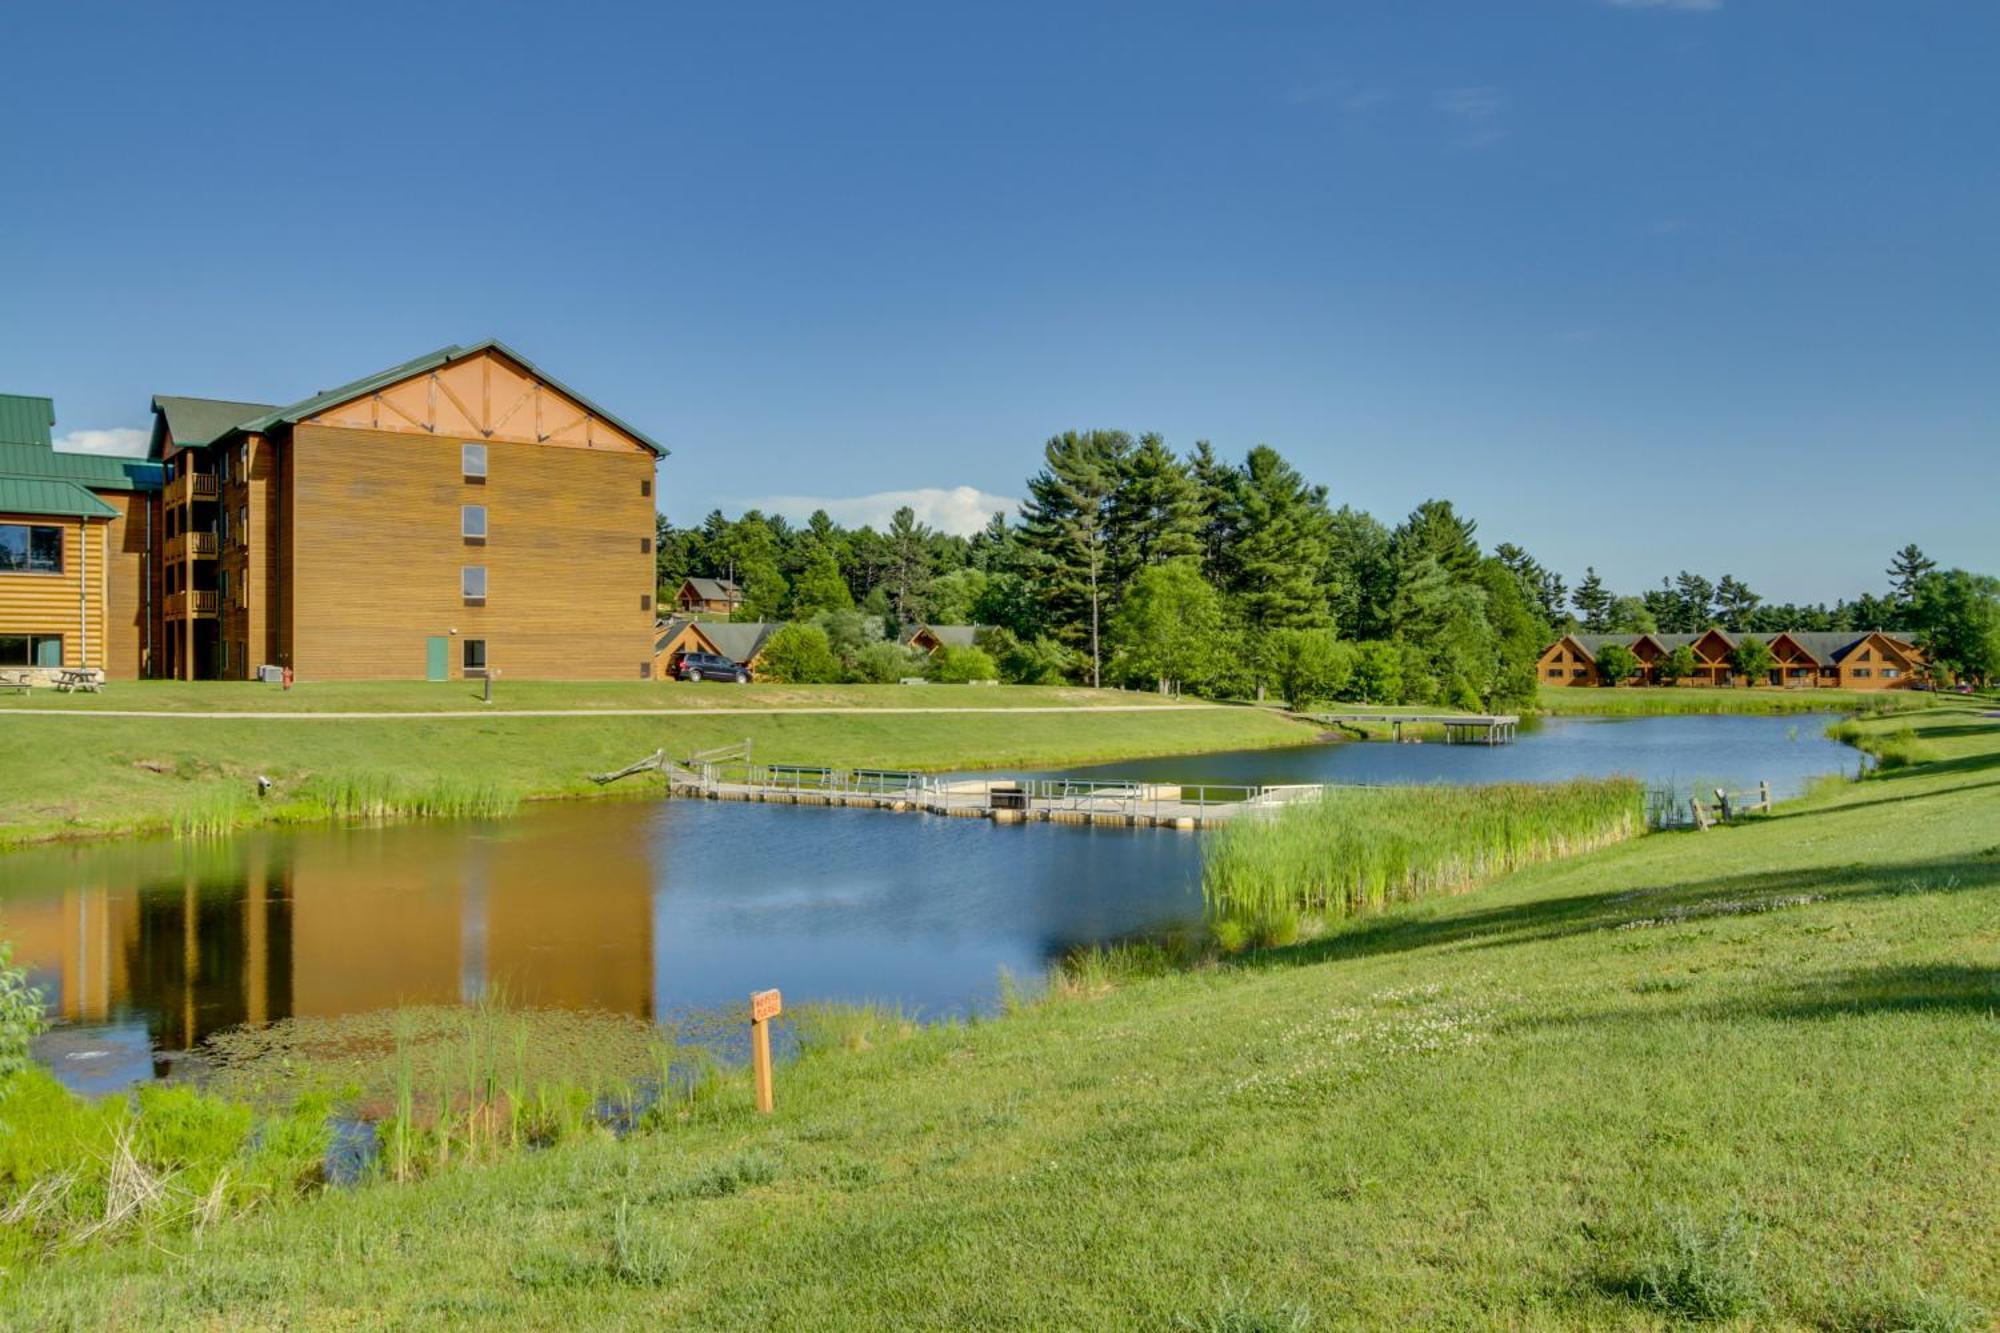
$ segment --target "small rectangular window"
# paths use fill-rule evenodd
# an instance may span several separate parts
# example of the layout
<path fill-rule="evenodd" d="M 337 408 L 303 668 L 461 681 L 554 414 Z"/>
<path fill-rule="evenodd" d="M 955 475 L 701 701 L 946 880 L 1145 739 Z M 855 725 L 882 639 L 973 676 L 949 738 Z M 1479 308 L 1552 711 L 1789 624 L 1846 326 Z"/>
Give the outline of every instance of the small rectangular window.
<path fill-rule="evenodd" d="M 486 641 L 482 639 L 465 639 L 462 643 L 462 665 L 464 673 L 468 676 L 484 676 L 487 666 Z"/>
<path fill-rule="evenodd" d="M 652 481 L 648 479 L 640 481 L 640 492 L 643 497 L 650 497 L 652 494 Z"/>
<path fill-rule="evenodd" d="M 0 572 L 58 574 L 63 572 L 64 543 L 62 527 L 50 525 L 0 524 Z"/>
<path fill-rule="evenodd" d="M 642 537 L 640 540 L 640 549 L 642 554 L 651 554 L 653 549 L 653 539 L 649 537 Z"/>
<path fill-rule="evenodd" d="M 227 604 L 229 600 L 230 584 L 230 575 L 227 569 L 218 571 L 217 580 L 218 604 Z"/>
<path fill-rule="evenodd" d="M 641 679 L 650 679 L 652 675 L 652 664 L 649 662 L 641 662 L 639 665 L 639 675 Z"/>
<path fill-rule="evenodd" d="M 485 505 L 463 505 L 462 510 L 462 537 L 483 540 L 487 537 L 487 510 Z"/>
<path fill-rule="evenodd" d="M 464 443 L 461 450 L 463 477 L 484 479 L 487 475 L 487 449 L 484 444 L 472 443 Z"/>
<path fill-rule="evenodd" d="M 642 611 L 648 611 L 652 610 L 653 597 L 649 593 L 641 596 L 641 607 Z"/>
<path fill-rule="evenodd" d="M 237 533 L 239 545 L 247 545 L 249 530 L 247 515 L 247 506 L 239 506 Z"/>
<path fill-rule="evenodd" d="M 1854 670 L 1853 675 L 1858 679 L 1872 678 L 1872 670 L 1868 668 L 1858 668 Z"/>
<path fill-rule="evenodd" d="M 487 571 L 485 566 L 464 566 L 462 570 L 462 595 L 468 601 L 483 601 L 487 594 Z"/>
<path fill-rule="evenodd" d="M 230 670 L 230 642 L 225 639 L 218 642 L 219 668 L 221 672 L 226 673 Z"/>

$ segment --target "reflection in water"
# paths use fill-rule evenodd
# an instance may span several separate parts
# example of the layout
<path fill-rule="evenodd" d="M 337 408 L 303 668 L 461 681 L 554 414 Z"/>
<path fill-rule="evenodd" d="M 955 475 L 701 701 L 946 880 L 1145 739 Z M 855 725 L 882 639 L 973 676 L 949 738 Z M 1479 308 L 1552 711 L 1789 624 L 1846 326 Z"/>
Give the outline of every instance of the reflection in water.
<path fill-rule="evenodd" d="M 169 1060 L 223 1027 L 295 1016 L 331 1017 L 406 1003 L 455 1003 L 495 989 L 512 1002 L 650 1016 L 740 1002 L 750 989 L 779 985 L 790 999 L 885 1000 L 931 1014 L 991 1001 L 1001 968 L 1030 979 L 1070 948 L 1188 922 L 1199 914 L 1199 836 L 1169 832 L 1027 826 L 869 812 L 682 801 L 586 804 L 540 810 L 510 821 L 255 833 L 216 843 L 134 842 L 49 848 L 0 856 L 0 928 L 64 1025 L 42 1052 L 76 1086 L 93 1086 Z M 1341 745 L 1110 765 L 1121 776 L 1214 781 L 1552 779 L 1586 771 L 1713 777 L 1742 785 L 1768 776 L 1781 794 L 1854 763 L 1852 752 L 1822 739 L 1819 719 L 1706 718 L 1607 723 L 1560 721 L 1509 747 Z"/>

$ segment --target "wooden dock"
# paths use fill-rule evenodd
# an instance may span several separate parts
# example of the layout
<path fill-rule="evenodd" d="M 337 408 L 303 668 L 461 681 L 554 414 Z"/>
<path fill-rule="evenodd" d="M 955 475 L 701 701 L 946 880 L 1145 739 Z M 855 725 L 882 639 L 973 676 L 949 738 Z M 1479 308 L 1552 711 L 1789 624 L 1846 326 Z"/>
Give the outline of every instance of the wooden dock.
<path fill-rule="evenodd" d="M 868 809 L 989 820 L 1000 823 L 1046 822 L 1079 825 L 1187 829 L 1212 828 L 1236 818 L 1319 797 L 1324 784 L 1244 785 L 1101 781 L 1021 777 L 943 777 L 908 771 L 752 763 L 747 743 L 674 761 L 659 753 L 615 773 L 595 776 L 600 784 L 642 772 L 662 772 L 672 795 L 713 800 Z"/>
<path fill-rule="evenodd" d="M 1307 715 L 1317 722 L 1335 725 L 1342 723 L 1367 722 L 1392 725 L 1392 738 L 1397 742 L 1403 741 L 1403 729 L 1406 724 L 1437 726 L 1444 730 L 1446 743 L 1503 744 L 1515 739 L 1520 721 L 1519 715 L 1505 714 L 1488 715 L 1455 713 L 1422 714 L 1402 712 L 1340 712 Z"/>

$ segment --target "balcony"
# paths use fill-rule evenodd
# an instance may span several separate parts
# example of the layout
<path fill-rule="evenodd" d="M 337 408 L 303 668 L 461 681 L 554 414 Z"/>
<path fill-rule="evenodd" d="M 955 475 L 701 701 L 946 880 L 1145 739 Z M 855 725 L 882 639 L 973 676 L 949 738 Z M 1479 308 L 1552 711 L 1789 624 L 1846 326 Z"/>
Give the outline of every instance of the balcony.
<path fill-rule="evenodd" d="M 190 500 L 216 500 L 219 496 L 219 481 L 213 474 L 183 472 L 166 485 L 164 503 L 169 506 L 184 504 Z"/>
<path fill-rule="evenodd" d="M 195 531 L 177 534 L 166 540 L 164 549 L 166 562 L 179 563 L 191 557 L 197 559 L 215 559 L 219 551 L 217 535 L 211 531 Z"/>
<path fill-rule="evenodd" d="M 219 597 L 217 591 L 196 589 L 191 592 L 168 593 L 164 601 L 166 617 L 171 620 L 192 618 L 197 619 L 214 619 L 219 613 Z"/>

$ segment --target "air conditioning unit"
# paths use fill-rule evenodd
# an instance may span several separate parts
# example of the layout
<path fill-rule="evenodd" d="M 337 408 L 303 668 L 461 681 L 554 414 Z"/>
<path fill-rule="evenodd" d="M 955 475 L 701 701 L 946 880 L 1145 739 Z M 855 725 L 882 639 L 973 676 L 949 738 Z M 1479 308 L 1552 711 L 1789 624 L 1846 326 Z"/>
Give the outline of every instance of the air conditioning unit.
<path fill-rule="evenodd" d="M 267 664 L 258 667 L 257 678 L 264 683 L 282 683 L 284 671 L 281 666 Z"/>

